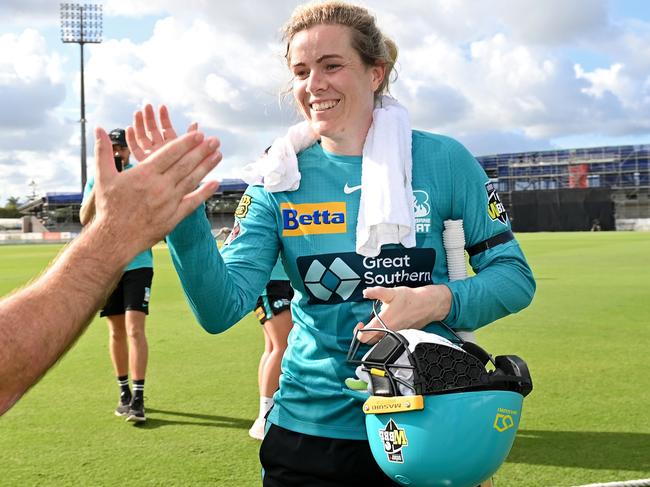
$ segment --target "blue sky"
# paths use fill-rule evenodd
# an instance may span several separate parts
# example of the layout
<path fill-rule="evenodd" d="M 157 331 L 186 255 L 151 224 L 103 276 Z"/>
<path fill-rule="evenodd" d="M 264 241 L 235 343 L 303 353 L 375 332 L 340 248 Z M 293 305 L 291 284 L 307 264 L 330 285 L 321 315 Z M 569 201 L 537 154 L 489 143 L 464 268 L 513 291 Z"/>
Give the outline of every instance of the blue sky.
<path fill-rule="evenodd" d="M 400 47 L 398 78 L 390 91 L 410 110 L 413 127 L 457 137 L 475 154 L 589 146 L 650 143 L 650 3 L 640 0 L 545 0 L 469 0 L 401 1 L 378 0 L 362 2 L 376 14 L 380 26 Z M 146 102 L 167 104 L 180 130 L 195 119 L 205 131 L 222 138 L 224 161 L 215 172 L 216 177 L 236 177 L 242 165 L 252 160 L 291 124 L 298 120 L 290 99 L 282 101 L 278 95 L 290 79 L 283 62 L 278 30 L 298 2 L 294 0 L 222 2 L 155 0 L 146 1 L 106 0 L 104 6 L 104 43 L 86 46 L 86 89 L 90 175 L 93 171 L 91 128 L 97 125 L 107 128 L 129 125 L 133 111 Z M 0 5 L 0 160 L 0 205 L 10 196 L 26 197 L 32 190 L 28 183 L 35 180 L 37 192 L 79 190 L 79 48 L 60 41 L 59 2 L 40 0 L 4 0 Z"/>

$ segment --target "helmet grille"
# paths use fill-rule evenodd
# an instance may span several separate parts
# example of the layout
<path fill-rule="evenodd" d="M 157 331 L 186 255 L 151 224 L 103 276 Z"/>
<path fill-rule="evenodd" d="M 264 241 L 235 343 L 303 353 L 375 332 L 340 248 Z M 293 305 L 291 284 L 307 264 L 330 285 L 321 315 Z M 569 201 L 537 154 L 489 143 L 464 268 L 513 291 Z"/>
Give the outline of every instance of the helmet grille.
<path fill-rule="evenodd" d="M 420 394 L 437 394 L 457 391 L 461 389 L 472 389 L 487 386 L 489 382 L 489 376 L 483 364 L 474 356 L 461 350 L 439 344 L 422 342 L 416 345 L 412 355 L 415 362 L 415 370 L 417 371 L 416 388 Z"/>

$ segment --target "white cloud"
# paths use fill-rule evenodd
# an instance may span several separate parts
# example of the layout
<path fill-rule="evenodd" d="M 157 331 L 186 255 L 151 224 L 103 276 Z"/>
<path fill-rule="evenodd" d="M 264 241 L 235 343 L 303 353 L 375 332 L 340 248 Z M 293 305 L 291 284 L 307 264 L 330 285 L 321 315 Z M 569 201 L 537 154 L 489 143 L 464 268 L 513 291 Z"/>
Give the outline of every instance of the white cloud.
<path fill-rule="evenodd" d="M 414 127 L 445 133 L 467 142 L 475 153 L 547 148 L 566 136 L 588 138 L 650 135 L 650 24 L 638 19 L 611 19 L 606 0 L 493 0 L 486 2 L 463 0 L 367 1 L 382 27 L 399 45 L 398 79 L 391 91 L 410 109 Z M 118 35 L 105 29 L 105 42 L 86 49 L 86 81 L 89 133 L 95 124 L 110 128 L 130 124 L 133 111 L 147 102 L 168 104 L 179 132 L 192 121 L 197 120 L 204 130 L 222 137 L 224 161 L 216 173 L 226 176 L 236 175 L 238 167 L 254 158 L 297 117 L 290 101 L 280 104 L 278 95 L 288 82 L 279 29 L 300 0 L 221 2 L 158 0 L 143 2 L 106 0 L 104 18 L 123 29 Z M 74 53 L 34 29 L 23 29 L 22 33 L 0 35 L 0 102 L 5 109 L 0 113 L 0 164 L 11 169 L 11 178 L 1 181 L 15 181 L 43 174 L 42 190 L 77 187 L 79 158 L 78 112 L 79 78 L 76 53 L 61 57 L 57 52 Z M 58 23 L 58 13 L 49 2 L 8 0 L 0 6 L 0 12 L 22 19 L 34 11 L 33 25 L 42 25 L 48 12 L 50 28 Z M 158 17 L 152 32 L 143 32 L 141 25 L 152 26 L 151 15 Z M 47 171 L 59 164 L 61 178 Z M 49 164 L 48 170 L 39 170 L 39 164 Z M 93 142 L 89 139 L 89 165 Z"/>

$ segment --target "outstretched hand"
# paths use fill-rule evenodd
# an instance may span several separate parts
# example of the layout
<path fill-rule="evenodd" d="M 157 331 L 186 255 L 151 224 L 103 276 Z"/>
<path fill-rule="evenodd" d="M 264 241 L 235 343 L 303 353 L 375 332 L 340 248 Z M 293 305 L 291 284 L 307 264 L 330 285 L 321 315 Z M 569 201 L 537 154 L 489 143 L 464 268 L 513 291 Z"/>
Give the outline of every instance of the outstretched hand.
<path fill-rule="evenodd" d="M 177 134 L 171 122 L 168 109 L 165 105 L 161 105 L 159 109 L 160 129 L 158 126 L 153 108 L 151 104 L 146 104 L 143 109 L 135 112 L 133 119 L 133 126 L 126 129 L 126 139 L 131 153 L 138 162 L 142 161 L 151 154 L 162 147 L 169 142 L 177 138 Z M 187 133 L 198 131 L 198 124 L 194 121 L 188 128 Z"/>
<path fill-rule="evenodd" d="M 446 285 L 429 285 L 417 288 L 411 288 L 402 286 L 390 288 L 378 286 L 365 289 L 363 294 L 366 299 L 379 300 L 382 304 L 379 317 L 388 328 L 394 331 L 412 328 L 419 329 L 434 321 L 440 321 L 448 316 L 451 306 L 451 292 Z M 385 329 L 379 320 L 375 315 L 367 324 L 360 322 L 355 328 L 354 333 L 360 329 Z M 364 343 L 375 343 L 385 335 L 384 333 L 373 333 L 367 332 L 358 334 L 359 340 Z"/>
<path fill-rule="evenodd" d="M 131 170 L 117 173 L 113 160 L 111 140 L 103 129 L 97 128 L 95 132 L 96 186 L 96 216 L 93 225 L 101 225 L 115 241 L 121 252 L 133 256 L 156 243 L 166 235 L 186 216 L 213 194 L 218 185 L 217 181 L 210 181 L 197 188 L 199 183 L 222 159 L 219 140 L 215 137 L 207 137 L 195 130 L 179 137 L 169 132 L 159 138 L 152 132 L 150 152 L 139 164 Z"/>

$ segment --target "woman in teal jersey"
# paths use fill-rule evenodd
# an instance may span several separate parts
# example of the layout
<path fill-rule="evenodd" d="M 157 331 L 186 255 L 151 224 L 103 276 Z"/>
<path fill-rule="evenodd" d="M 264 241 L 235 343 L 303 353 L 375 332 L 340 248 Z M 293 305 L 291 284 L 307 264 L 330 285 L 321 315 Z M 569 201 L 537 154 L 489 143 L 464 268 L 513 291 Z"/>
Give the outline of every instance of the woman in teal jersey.
<path fill-rule="evenodd" d="M 415 328 L 442 333 L 441 321 L 455 329 L 472 331 L 529 305 L 536 287 L 530 269 L 510 229 L 510 223 L 496 192 L 479 164 L 463 146 L 448 137 L 408 129 L 406 140 L 400 133 L 405 127 L 404 121 L 383 118 L 396 103 L 384 97 L 397 55 L 396 45 L 382 34 L 368 10 L 337 1 L 299 6 L 285 25 L 286 59 L 291 72 L 293 97 L 305 122 L 287 135 L 289 143 L 268 152 L 288 158 L 284 173 L 292 177 L 275 185 L 271 177 L 249 187 L 241 200 L 230 245 L 218 252 L 213 242 L 209 223 L 201 208 L 179 224 L 168 238 L 171 254 L 190 305 L 200 324 L 211 333 L 220 333 L 240 320 L 253 306 L 279 256 L 295 293 L 291 304 L 294 324 L 282 365 L 283 372 L 267 422 L 267 432 L 260 451 L 265 486 L 315 486 L 394 485 L 377 467 L 368 447 L 361 402 L 347 391 L 342 381 L 354 375 L 354 366 L 346 362 L 346 353 L 356 327 L 376 325 L 370 316 L 374 298 L 383 301 L 380 315 L 392 330 Z M 464 280 L 451 280 L 443 236 L 444 220 L 462 220 L 471 265 L 476 275 Z M 295 149 L 297 160 L 291 159 L 287 146 Z M 388 218 L 395 211 L 397 224 Z"/>

